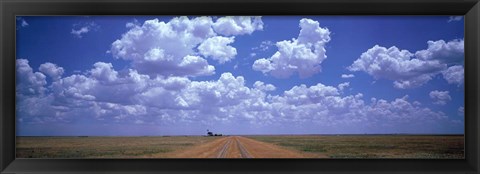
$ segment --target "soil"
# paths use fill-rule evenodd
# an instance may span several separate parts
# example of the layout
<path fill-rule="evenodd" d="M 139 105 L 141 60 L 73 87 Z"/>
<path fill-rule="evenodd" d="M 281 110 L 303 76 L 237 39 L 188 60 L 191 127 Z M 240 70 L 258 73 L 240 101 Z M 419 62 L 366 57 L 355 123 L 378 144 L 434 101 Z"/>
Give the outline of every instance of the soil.
<path fill-rule="evenodd" d="M 312 155 L 295 150 L 291 149 L 287 149 L 273 144 L 262 142 L 248 138 L 239 136 L 227 136 L 202 145 L 195 146 L 191 148 L 184 150 L 172 152 L 166 155 L 167 158 L 308 158 Z"/>

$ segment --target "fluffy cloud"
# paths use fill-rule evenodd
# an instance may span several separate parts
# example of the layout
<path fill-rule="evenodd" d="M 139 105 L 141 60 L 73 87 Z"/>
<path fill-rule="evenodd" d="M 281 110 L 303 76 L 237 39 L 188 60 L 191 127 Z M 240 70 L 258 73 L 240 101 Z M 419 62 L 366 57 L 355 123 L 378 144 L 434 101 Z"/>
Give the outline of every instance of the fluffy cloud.
<path fill-rule="evenodd" d="M 72 121 L 80 119 L 86 119 L 95 122 L 100 122 L 106 120 L 117 122 L 131 122 L 132 120 L 145 119 L 157 113 L 150 112 L 149 108 L 138 101 L 136 97 L 143 91 L 159 86 L 166 88 L 174 88 L 180 86 L 181 81 L 174 78 L 170 80 L 156 79 L 151 79 L 146 75 L 142 75 L 133 70 L 128 73 L 121 76 L 113 69 L 109 63 L 99 62 L 95 64 L 93 69 L 88 71 L 87 75 L 72 75 L 61 79 L 52 83 L 51 88 L 51 92 L 44 98 L 30 98 L 21 100 L 19 106 L 34 102 L 42 102 L 43 109 L 39 109 L 40 112 L 33 111 L 27 115 L 37 118 L 42 118 L 43 122 L 48 120 L 53 121 L 60 119 Z M 33 106 L 23 106 L 25 107 L 36 108 Z M 161 97 L 158 101 L 162 101 Z"/>
<path fill-rule="evenodd" d="M 446 119 L 446 115 L 441 112 L 435 112 L 427 108 L 423 108 L 418 102 L 409 102 L 407 96 L 390 101 L 372 98 L 369 105 L 363 99 L 363 94 L 359 93 L 355 95 L 342 96 L 339 92 L 341 89 L 330 86 L 326 86 L 322 84 L 318 84 L 314 86 L 308 87 L 304 85 L 296 86 L 285 92 L 283 96 L 273 96 L 271 102 L 271 111 L 273 118 L 292 123 L 301 122 L 315 122 L 315 124 L 323 126 L 332 126 L 345 125 L 364 127 L 392 127 L 395 125 L 402 125 L 403 128 L 415 125 L 416 121 L 424 123 L 432 121 L 433 122 Z"/>
<path fill-rule="evenodd" d="M 293 73 L 297 72 L 301 78 L 306 78 L 321 71 L 321 67 L 320 65 L 326 58 L 325 44 L 330 41 L 330 31 L 326 28 L 322 28 L 319 26 L 319 22 L 308 19 L 301 19 L 299 25 L 301 29 L 298 38 L 289 41 L 285 40 L 276 43 L 278 51 L 269 58 L 263 58 L 256 60 L 252 66 L 254 70 L 263 72 L 264 74 L 269 73 L 273 76 L 279 78 L 289 78 Z"/>
<path fill-rule="evenodd" d="M 428 121 L 443 120 L 448 117 L 442 112 L 434 112 L 428 108 L 424 108 L 420 107 L 420 105 L 413 103 L 408 102 L 408 96 L 404 96 L 404 97 L 396 99 L 390 102 L 383 100 L 373 100 L 372 104 L 366 109 L 370 115 L 376 119 L 380 120 L 384 119 L 398 122 L 402 123 L 408 122 L 412 123 L 418 121 L 425 123 Z"/>
<path fill-rule="evenodd" d="M 451 96 L 449 95 L 449 91 L 442 91 L 434 90 L 429 93 L 430 98 L 433 100 L 434 100 L 434 104 L 441 105 L 445 105 L 450 99 L 451 101 Z"/>
<path fill-rule="evenodd" d="M 463 39 L 461 40 L 454 40 L 447 42 L 443 40 L 433 41 L 428 41 L 428 48 L 425 50 L 418 51 L 414 54 L 418 59 L 425 60 L 438 60 L 443 63 L 445 63 L 449 65 L 454 64 L 462 64 L 464 61 L 464 41 Z"/>
<path fill-rule="evenodd" d="M 48 62 L 47 63 L 41 64 L 39 68 L 40 72 L 41 72 L 49 76 L 54 80 L 56 80 L 60 79 L 64 72 L 64 69 L 61 67 L 59 67 L 55 64 Z"/>
<path fill-rule="evenodd" d="M 119 121 L 144 121 L 160 115 L 167 120 L 178 120 L 180 116 L 185 121 L 191 120 L 192 112 L 218 112 L 219 108 L 237 105 L 246 99 L 254 97 L 251 91 L 272 90 L 273 86 L 269 84 L 265 85 L 260 81 L 256 87 L 265 89 L 251 89 L 245 86 L 243 76 L 235 77 L 230 73 L 225 73 L 216 81 L 205 81 L 193 82 L 184 77 L 161 77 L 151 78 L 147 75 L 141 74 L 131 69 L 126 73 L 118 73 L 110 63 L 98 62 L 93 65 L 93 68 L 83 75 L 76 74 L 53 81 L 46 97 L 23 97 L 20 102 L 23 107 L 33 107 L 30 103 L 42 102 L 41 108 L 33 109 L 25 115 L 40 116 L 45 116 L 42 122 L 46 120 L 57 120 L 53 118 L 45 119 L 50 116 L 71 115 L 90 115 L 98 121 L 108 119 Z M 26 60 L 18 60 L 18 73 L 30 77 L 35 77 Z M 16 88 L 21 89 L 36 85 L 42 88 L 42 94 L 47 90 L 43 87 L 46 83 L 44 75 L 40 83 L 30 83 L 30 81 L 21 80 Z M 30 94 L 26 91 L 17 91 L 18 94 Z M 195 119 L 207 119 L 210 117 L 200 117 Z M 211 105 L 215 108 L 210 109 Z"/>
<path fill-rule="evenodd" d="M 46 90 L 45 85 L 47 84 L 46 80 L 46 76 L 43 73 L 39 72 L 33 72 L 33 70 L 30 66 L 28 60 L 24 59 L 17 59 L 16 62 L 16 70 L 17 84 L 16 91 L 17 89 L 17 94 L 26 95 L 36 95 L 43 94 Z"/>
<path fill-rule="evenodd" d="M 114 41 L 110 51 L 114 57 L 132 61 L 133 67 L 141 73 L 155 77 L 156 75 L 169 76 L 200 76 L 213 75 L 216 68 L 209 64 L 207 60 L 199 55 L 207 56 L 222 63 L 229 61 L 234 58 L 237 53 L 235 48 L 228 45 L 234 42 L 234 37 L 225 37 L 217 36 L 217 32 L 223 31 L 228 33 L 229 21 L 233 21 L 234 29 L 238 29 L 238 32 L 232 32 L 227 35 L 237 35 L 246 32 L 250 33 L 254 31 L 250 25 L 246 25 L 249 20 L 257 28 L 261 26 L 261 18 L 245 17 L 238 18 L 226 17 L 218 18 L 215 23 L 211 17 L 198 17 L 190 19 L 187 17 L 176 17 L 167 22 L 160 21 L 156 19 L 144 21 L 143 25 L 130 24 L 130 30 L 124 34 L 121 39 Z M 223 29 L 213 30 L 219 27 Z"/>
<path fill-rule="evenodd" d="M 205 111 L 219 107 L 224 107 L 238 104 L 239 102 L 248 97 L 250 93 L 250 89 L 244 86 L 244 81 L 243 77 L 235 77 L 230 73 L 225 73 L 216 81 L 189 81 L 188 79 L 175 77 L 164 79 L 158 79 L 154 82 L 156 86 L 147 89 L 136 97 L 137 100 L 144 105 L 156 107 L 160 109 L 175 109 L 198 110 Z"/>
<path fill-rule="evenodd" d="M 215 32 L 219 33 L 219 34 L 227 36 L 236 35 L 251 34 L 252 33 L 256 30 L 263 30 L 263 23 L 260 17 L 238 16 L 226 16 L 228 17 L 223 17 L 218 19 L 213 25 Z"/>
<path fill-rule="evenodd" d="M 175 75 L 183 76 L 188 75 L 193 76 L 210 75 L 214 73 L 214 67 L 208 64 L 207 60 L 195 55 L 194 48 L 206 39 L 215 35 L 211 27 L 213 21 L 208 17 L 202 17 L 191 19 L 184 17 L 178 17 L 166 23 L 157 19 L 149 20 L 145 21 L 142 26 L 136 26 L 130 29 L 127 33 L 123 34 L 122 38 L 112 43 L 111 52 L 114 57 L 132 61 L 133 67 L 140 72 L 154 76 L 158 74 L 166 76 Z"/>
<path fill-rule="evenodd" d="M 57 98 L 58 99 L 62 99 L 89 100 L 94 100 L 97 98 L 96 97 L 92 95 L 93 94 L 89 92 L 97 89 L 97 85 L 98 81 L 95 80 L 87 77 L 83 75 L 72 75 L 55 82 L 53 82 L 53 88 L 54 94 Z M 67 100 L 59 100 L 59 102 L 65 101 Z M 71 102 L 67 102 L 65 103 L 69 103 Z"/>
<path fill-rule="evenodd" d="M 98 62 L 94 64 L 94 66 L 95 68 L 90 71 L 91 75 L 96 79 L 100 81 L 108 82 L 112 82 L 116 80 L 117 79 L 118 71 L 117 73 L 114 69 L 113 71 L 113 65 L 110 63 Z"/>
<path fill-rule="evenodd" d="M 237 53 L 236 48 L 233 47 L 228 45 L 234 42 L 234 37 L 227 37 L 215 36 L 204 41 L 198 48 L 201 54 L 206 57 L 210 57 L 215 60 L 217 60 L 222 64 L 228 61 L 229 61 L 235 57 Z"/>
<path fill-rule="evenodd" d="M 185 77 L 164 77 L 160 76 L 153 78 L 131 69 L 127 71 L 117 72 L 110 63 L 98 62 L 82 75 L 76 74 L 61 78 L 49 85 L 40 82 L 38 86 L 45 86 L 44 95 L 20 95 L 18 107 L 23 122 L 45 123 L 50 122 L 73 122 L 78 119 L 101 123 L 107 122 L 168 125 L 183 124 L 200 124 L 204 125 L 221 124 L 233 124 L 246 123 L 257 126 L 292 124 L 314 124 L 320 126 L 330 126 L 389 127 L 387 123 L 394 125 L 404 124 L 409 126 L 418 121 L 436 121 L 445 119 L 445 114 L 421 107 L 418 102 L 409 102 L 406 97 L 396 99 L 391 101 L 371 99 L 370 105 L 365 102 L 361 93 L 344 96 L 342 90 L 349 86 L 348 82 L 339 84 L 337 88 L 319 83 L 311 86 L 303 85 L 294 86 L 290 89 L 278 95 L 270 95 L 270 91 L 276 90 L 275 86 L 257 80 L 251 87 L 246 85 L 244 77 L 234 75 L 230 73 L 223 73 L 217 80 L 209 81 L 193 81 Z M 19 65 L 24 68 L 17 68 L 18 74 L 28 74 L 35 77 L 26 60 L 19 60 Z M 17 85 L 22 86 L 27 81 L 22 81 Z M 24 91 L 17 91 L 17 94 L 28 93 Z"/>
<path fill-rule="evenodd" d="M 273 91 L 277 88 L 274 85 L 270 84 L 265 84 L 265 83 L 260 81 L 256 81 L 253 86 L 255 86 L 253 87 L 262 91 Z"/>
<path fill-rule="evenodd" d="M 349 82 L 345 82 L 340 84 L 339 83 L 338 88 L 341 92 L 342 91 L 346 88 L 350 86 L 350 83 Z"/>
<path fill-rule="evenodd" d="M 444 79 L 450 84 L 459 84 L 457 85 L 463 84 L 464 80 L 464 70 L 463 66 L 459 65 L 454 65 L 456 66 L 452 66 L 442 72 Z"/>
<path fill-rule="evenodd" d="M 303 84 L 299 86 L 295 86 L 289 90 L 284 92 L 284 98 L 289 104 L 298 105 L 316 103 L 320 100 L 326 97 L 331 96 L 335 96 L 339 94 L 339 90 L 337 88 L 330 86 L 326 86 L 320 83 L 316 84 L 318 85 L 307 87 L 307 86 Z"/>
<path fill-rule="evenodd" d="M 219 79 L 215 82 L 205 81 L 193 81 L 185 90 L 183 95 L 185 99 L 192 101 L 194 106 L 197 106 L 202 109 L 209 108 L 206 106 L 222 107 L 234 105 L 238 104 L 244 100 L 250 97 L 250 88 L 246 87 L 244 78 L 241 76 L 235 77 L 230 73 L 223 73 Z"/>
<path fill-rule="evenodd" d="M 377 45 L 363 53 L 352 65 L 347 68 L 351 71 L 363 71 L 374 77 L 376 79 L 385 79 L 394 80 L 394 86 L 397 88 L 412 88 L 421 86 L 431 80 L 436 75 L 447 69 L 449 65 L 454 64 L 462 63 L 463 59 L 463 40 L 454 40 L 446 43 L 442 40 L 438 41 L 428 41 L 429 46 L 427 50 L 418 51 L 414 54 L 406 50 L 401 50 L 394 46 L 389 48 L 382 47 Z"/>
<path fill-rule="evenodd" d="M 196 125 L 222 125 L 248 123 L 252 125 L 274 125 L 282 128 L 286 125 L 299 126 L 310 124 L 317 128 L 331 127 L 336 129 L 349 128 L 376 129 L 400 131 L 429 124 L 435 125 L 446 118 L 445 114 L 425 107 L 418 101 L 409 101 L 407 96 L 390 100 L 372 98 L 365 100 L 363 93 L 351 94 L 345 92 L 350 87 L 350 83 L 346 82 L 331 86 L 320 83 L 311 85 L 299 84 L 286 91 L 278 91 L 276 86 L 259 81 L 245 83 L 250 79 L 227 72 L 221 74 L 218 79 L 203 81 L 191 77 L 213 75 L 216 69 L 208 61 L 216 61 L 222 64 L 233 60 L 237 54 L 237 50 L 232 46 L 237 35 L 251 34 L 264 28 L 260 17 L 224 17 L 220 18 L 200 17 L 196 18 L 178 17 L 166 22 L 155 19 L 146 21 L 142 24 L 135 22 L 126 24 L 128 31 L 112 44 L 110 52 L 115 58 L 129 61 L 131 66 L 117 71 L 110 62 L 97 62 L 88 70 L 64 77 L 64 68 L 48 62 L 40 65 L 39 72 L 34 72 L 26 59 L 17 59 L 17 111 L 22 121 L 39 123 L 52 122 L 110 123 L 151 124 L 160 127 L 167 125 L 176 126 L 181 123 Z M 397 88 L 409 88 L 423 85 L 441 72 L 448 83 L 462 84 L 463 81 L 463 46 L 463 40 L 446 41 L 428 41 L 428 48 L 414 53 L 394 47 L 388 48 L 377 46 L 370 49 L 348 68 L 352 71 L 363 71 L 378 79 L 391 79 Z M 330 40 L 330 30 L 320 27 L 319 22 L 308 19 L 299 20 L 300 34 L 295 38 L 274 43 L 278 50 L 270 57 L 256 60 L 252 65 L 253 69 L 278 78 L 287 78 L 297 73 L 302 79 L 321 72 L 321 64 L 326 58 L 325 46 Z M 444 104 L 451 99 L 447 91 L 432 91 L 429 96 L 438 104 Z M 77 38 L 92 30 L 91 29 L 81 27 L 71 31 Z M 267 51 L 273 43 L 265 40 L 260 46 L 251 50 Z M 342 74 L 340 78 L 353 78 L 354 74 Z M 458 111 L 463 112 L 463 106 Z M 52 79 L 47 81 L 46 76 Z"/>
<path fill-rule="evenodd" d="M 351 78 L 356 77 L 352 74 L 343 74 L 342 73 L 341 78 Z"/>
<path fill-rule="evenodd" d="M 398 88 L 410 88 L 420 86 L 432 79 L 432 77 L 441 70 L 446 68 L 446 65 L 442 64 L 437 61 L 425 61 L 417 59 L 412 59 L 413 54 L 406 50 L 400 50 L 396 47 L 387 48 L 376 45 L 364 53 L 348 68 L 351 71 L 363 71 L 374 77 L 376 79 L 384 79 L 395 80 L 394 86 Z"/>

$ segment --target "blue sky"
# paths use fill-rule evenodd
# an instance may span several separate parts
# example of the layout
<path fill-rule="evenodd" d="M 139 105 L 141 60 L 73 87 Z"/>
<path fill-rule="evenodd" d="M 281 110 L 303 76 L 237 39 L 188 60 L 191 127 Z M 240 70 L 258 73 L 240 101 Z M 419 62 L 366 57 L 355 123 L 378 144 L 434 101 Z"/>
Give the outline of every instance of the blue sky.
<path fill-rule="evenodd" d="M 225 134 L 332 134 L 397 133 L 463 133 L 464 127 L 464 23 L 462 17 L 454 16 L 276 16 L 250 17 L 99 16 L 23 16 L 17 18 L 17 135 L 108 135 L 117 136 L 152 135 L 205 135 L 206 129 Z"/>

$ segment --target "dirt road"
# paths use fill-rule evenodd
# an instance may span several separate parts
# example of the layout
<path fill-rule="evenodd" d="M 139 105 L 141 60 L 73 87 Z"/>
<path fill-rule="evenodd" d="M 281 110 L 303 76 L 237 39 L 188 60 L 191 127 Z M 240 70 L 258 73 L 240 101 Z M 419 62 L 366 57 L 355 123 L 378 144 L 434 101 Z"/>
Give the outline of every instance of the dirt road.
<path fill-rule="evenodd" d="M 306 158 L 310 156 L 298 151 L 288 149 L 271 144 L 239 136 L 228 136 L 213 141 L 208 143 L 197 146 L 181 151 L 174 152 L 168 155 L 168 157 L 175 158 Z"/>

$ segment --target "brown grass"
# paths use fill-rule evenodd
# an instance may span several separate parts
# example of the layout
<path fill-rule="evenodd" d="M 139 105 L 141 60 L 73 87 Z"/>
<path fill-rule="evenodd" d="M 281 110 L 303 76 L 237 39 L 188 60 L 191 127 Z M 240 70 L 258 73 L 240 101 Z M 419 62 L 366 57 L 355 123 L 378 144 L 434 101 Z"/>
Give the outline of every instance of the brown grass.
<path fill-rule="evenodd" d="M 435 136 L 401 135 L 375 136 L 370 135 L 360 136 L 302 136 L 248 136 L 248 138 L 238 137 L 247 150 L 255 157 L 266 158 L 272 158 L 276 157 L 287 158 L 299 157 L 304 158 L 420 158 L 438 158 L 459 159 L 464 158 L 464 136 Z M 226 141 L 228 137 L 173 136 L 171 137 L 17 137 L 17 149 L 16 153 L 18 158 L 192 158 L 201 158 L 216 157 L 218 152 Z M 227 157 L 231 158 L 240 157 L 236 143 L 232 143 Z"/>
<path fill-rule="evenodd" d="M 179 149 L 176 151 L 164 154 L 158 154 L 152 155 L 153 157 L 164 158 L 216 158 L 221 150 L 222 146 L 228 141 L 227 137 L 215 137 L 215 140 L 210 142 L 204 143 L 191 147 L 184 149 Z M 204 137 L 207 138 L 214 138 L 212 137 Z"/>
<path fill-rule="evenodd" d="M 173 151 L 185 149 L 193 146 L 206 143 L 217 139 L 217 137 L 185 136 L 174 136 L 170 137 L 17 137 L 16 144 L 16 152 L 17 158 L 143 158 L 151 156 L 153 154 L 160 156 Z"/>
<path fill-rule="evenodd" d="M 315 157 L 311 155 L 295 149 L 290 149 L 270 143 L 268 143 L 260 141 L 256 141 L 256 140 L 243 137 L 237 137 L 252 156 L 256 158 L 308 158 Z M 326 156 L 322 154 L 318 154 L 318 157 L 321 157 L 325 158 Z"/>
<path fill-rule="evenodd" d="M 388 135 L 370 136 L 366 135 L 364 136 L 251 136 L 247 137 L 257 140 L 274 144 L 288 148 L 294 149 L 312 154 L 314 156 L 321 157 L 321 155 L 327 155 L 331 158 L 422 158 L 420 159 L 429 158 L 460 159 L 464 158 L 464 136 L 431 136 L 409 135 Z"/>

